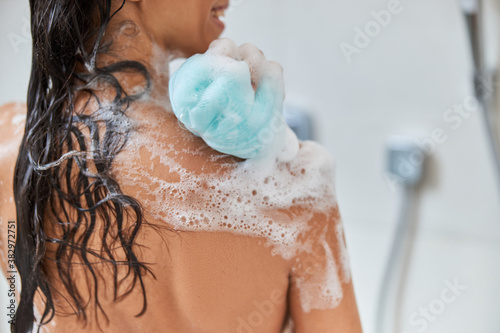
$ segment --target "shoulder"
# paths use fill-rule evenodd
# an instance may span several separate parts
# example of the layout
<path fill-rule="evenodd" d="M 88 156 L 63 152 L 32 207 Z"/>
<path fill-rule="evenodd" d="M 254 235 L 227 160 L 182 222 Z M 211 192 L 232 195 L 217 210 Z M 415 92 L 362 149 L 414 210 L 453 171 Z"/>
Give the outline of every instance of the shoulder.
<path fill-rule="evenodd" d="M 0 106 L 0 142 L 4 143 L 9 141 L 14 138 L 18 137 L 23 134 L 24 127 L 26 115 L 26 105 L 23 103 L 17 103 L 16 102 L 5 104 Z"/>
<path fill-rule="evenodd" d="M 130 109 L 130 115 L 135 127 L 123 151 L 117 155 L 113 169 L 117 180 L 127 194 L 139 199 L 155 219 L 164 221 L 179 230 L 202 231 L 224 231 L 256 237 L 264 236 L 277 253 L 289 260 L 295 251 L 294 243 L 305 230 L 320 229 L 334 219 L 336 203 L 333 177 L 334 165 L 332 156 L 326 149 L 314 142 L 302 142 L 298 154 L 292 161 L 269 166 L 255 165 L 249 160 L 245 161 L 216 151 L 207 146 L 202 140 L 180 126 L 174 114 L 161 107 L 143 105 L 138 109 Z"/>
<path fill-rule="evenodd" d="M 356 332 L 361 332 L 358 313 L 352 285 L 348 254 L 345 238 L 342 218 L 335 191 L 335 161 L 330 152 L 320 145 L 313 142 L 302 142 L 299 153 L 296 158 L 291 164 L 303 171 L 303 177 L 294 177 L 295 183 L 294 190 L 304 196 L 303 203 L 300 208 L 307 218 L 304 222 L 306 226 L 294 244 L 296 249 L 291 262 L 289 297 L 290 312 L 295 323 L 297 332 L 325 332 L 329 331 Z"/>
<path fill-rule="evenodd" d="M 235 157 L 218 152 L 210 148 L 204 141 L 181 126 L 173 112 L 167 108 L 153 103 L 139 103 L 126 112 L 130 122 L 131 132 L 123 153 L 117 157 L 117 163 L 132 163 L 141 168 L 151 168 L 151 172 L 155 178 L 161 178 L 167 176 L 176 170 L 182 171 L 186 174 L 198 175 L 210 173 L 218 173 L 223 166 L 227 166 L 241 160 Z M 165 173 L 165 169 L 170 169 L 171 173 Z"/>
<path fill-rule="evenodd" d="M 12 120 L 12 118 L 18 116 L 27 114 L 26 113 L 27 108 L 25 103 L 21 102 L 11 102 L 1 105 L 0 106 L 0 124 L 2 124 L 9 120 Z"/>
<path fill-rule="evenodd" d="M 125 186 L 129 185 L 131 196 L 149 198 L 148 205 L 159 203 L 155 210 L 165 210 L 167 203 L 173 204 L 178 199 L 189 205 L 191 211 L 195 210 L 193 205 L 198 204 L 206 208 L 209 202 L 213 213 L 218 212 L 229 218 L 228 212 L 234 212 L 234 218 L 241 221 L 274 210 L 288 210 L 292 207 L 299 206 L 309 211 L 299 218 L 291 217 L 287 214 L 271 214 L 284 223 L 288 220 L 299 229 L 298 220 L 304 221 L 312 210 L 328 211 L 335 200 L 333 179 L 334 165 L 332 155 L 319 144 L 309 141 L 302 142 L 297 155 L 292 161 L 269 166 L 255 165 L 249 160 L 244 160 L 213 150 L 201 139 L 182 127 L 173 113 L 167 109 L 153 104 L 144 104 L 129 110 L 133 129 L 124 150 L 116 157 L 114 171 L 119 181 Z"/>
<path fill-rule="evenodd" d="M 26 116 L 26 108 L 25 104 L 19 103 L 11 103 L 0 106 L 0 148 L 1 146 L 0 155 L 0 165 L 3 170 L 13 170 L 19 148 L 24 132 L 24 128 Z M 4 181 L 5 174 L 0 175 L 0 179 Z"/>
<path fill-rule="evenodd" d="M 1 158 L 0 163 L 4 169 L 14 163 L 16 159 L 19 146 L 23 135 L 26 115 L 26 105 L 22 103 L 11 103 L 0 106 L 0 145 L 2 148 L 0 152 Z"/>
<path fill-rule="evenodd" d="M 15 221 L 16 211 L 13 196 L 13 178 L 14 170 L 20 143 L 22 138 L 25 119 L 26 109 L 25 105 L 21 103 L 12 103 L 0 106 L 0 169 L 1 171 L 0 178 L 0 262 L 2 270 L 6 272 L 8 254 L 8 250 L 12 245 L 11 221 Z"/>
<path fill-rule="evenodd" d="M 300 170 L 300 176 L 296 175 L 294 178 L 295 181 L 301 181 L 309 184 L 308 188 L 327 191 L 329 195 L 334 196 L 335 194 L 335 171 L 336 163 L 332 154 L 325 147 L 314 141 L 300 141 L 300 146 L 298 154 L 290 163 L 290 167 L 296 170 Z M 324 195 L 327 193 L 318 193 L 318 195 Z"/>

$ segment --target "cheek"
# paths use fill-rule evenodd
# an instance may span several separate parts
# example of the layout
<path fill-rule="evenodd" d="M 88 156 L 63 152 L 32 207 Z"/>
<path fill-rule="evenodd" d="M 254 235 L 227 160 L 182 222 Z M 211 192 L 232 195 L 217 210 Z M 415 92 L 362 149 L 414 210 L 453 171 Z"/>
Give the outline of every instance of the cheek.
<path fill-rule="evenodd" d="M 220 29 L 216 25 L 213 20 L 211 14 L 211 7 L 202 12 L 201 11 L 195 16 L 191 17 L 192 22 L 188 25 L 190 26 L 189 33 L 186 37 L 188 42 L 192 44 L 196 49 L 196 53 L 204 53 L 208 48 L 211 42 L 219 37 L 221 33 Z"/>
<path fill-rule="evenodd" d="M 160 40 L 173 47 L 190 54 L 203 53 L 207 50 L 211 42 L 219 37 L 220 31 L 214 23 L 211 14 L 211 10 L 213 5 L 213 1 L 201 0 L 177 0 L 173 1 L 159 0 L 152 0 L 157 2 L 157 6 L 151 6 L 152 9 L 148 20 L 147 20 L 150 30 L 154 31 L 155 39 Z"/>
<path fill-rule="evenodd" d="M 190 42 L 199 41 L 205 33 L 209 24 L 210 14 L 210 10 L 202 10 L 202 8 L 194 6 L 196 7 L 190 7 L 190 10 L 185 9 L 182 14 L 177 16 L 177 31 L 180 37 L 188 39 L 187 42 L 192 41 Z"/>
<path fill-rule="evenodd" d="M 161 35 L 162 33 L 166 38 L 166 35 L 184 37 L 196 32 L 201 17 L 200 8 L 196 1 L 190 0 L 152 0 L 148 4 L 144 19 L 146 23 L 153 30 Z"/>

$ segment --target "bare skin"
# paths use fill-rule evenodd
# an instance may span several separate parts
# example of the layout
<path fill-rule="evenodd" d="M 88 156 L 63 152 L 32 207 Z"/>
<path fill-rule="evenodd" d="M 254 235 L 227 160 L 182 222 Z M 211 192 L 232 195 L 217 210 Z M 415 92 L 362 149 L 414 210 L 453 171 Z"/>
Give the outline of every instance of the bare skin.
<path fill-rule="evenodd" d="M 103 265 L 102 282 L 108 284 L 100 289 L 101 304 L 109 320 L 100 315 L 94 316 L 94 308 L 90 305 L 87 325 L 72 316 L 65 316 L 63 312 L 71 312 L 70 306 L 64 301 L 64 295 L 57 295 L 57 316 L 47 326 L 49 332 L 93 332 L 100 328 L 106 332 L 281 332 L 292 318 L 295 332 L 334 332 L 357 333 L 362 331 L 355 299 L 352 282 L 342 284 L 343 298 L 338 306 L 328 309 L 314 309 L 309 312 L 303 310 L 300 299 L 300 291 L 295 285 L 295 280 L 309 277 L 311 270 L 301 266 L 296 262 L 312 262 L 319 266 L 324 265 L 321 249 L 287 260 L 271 253 L 271 248 L 264 246 L 265 239 L 222 232 L 186 232 L 163 229 L 156 230 L 144 225 L 136 242 L 146 247 L 137 249 L 140 260 L 149 263 L 156 279 L 149 275 L 144 278 L 149 308 L 143 316 L 135 317 L 142 309 L 142 296 L 138 287 L 124 299 L 114 302 L 110 271 Z M 153 43 L 163 48 L 177 50 L 186 56 L 205 51 L 211 41 L 217 38 L 222 31 L 211 21 L 211 8 L 225 3 L 220 1 L 196 0 L 156 1 L 128 1 L 118 17 L 119 20 L 132 20 L 142 32 L 134 38 L 134 47 L 127 47 L 126 41 L 117 39 L 114 46 L 123 58 L 151 63 Z M 186 152 L 176 155 L 177 162 L 194 173 L 217 174 L 232 164 L 239 163 L 239 159 L 221 154 L 207 147 L 205 143 L 180 127 L 174 115 L 154 103 L 143 103 L 134 107 L 134 117 L 161 123 L 161 128 L 176 138 L 175 142 L 157 142 L 157 144 L 173 144 L 177 152 Z M 7 253 L 7 241 L 6 220 L 15 220 L 15 206 L 12 200 L 12 176 L 24 125 L 22 121 L 14 127 L 11 120 L 27 112 L 24 105 L 10 104 L 0 108 L 0 167 L 3 171 L 0 175 L 0 243 L 3 254 Z M 335 258 L 340 259 L 339 247 L 333 233 L 337 224 L 341 222 L 338 207 L 333 202 L 329 219 L 319 213 L 308 223 L 311 227 L 303 237 L 314 239 L 319 230 L 329 229 L 326 239 Z M 130 159 L 159 178 L 176 177 L 157 161 L 151 161 L 146 152 L 134 155 L 126 149 L 121 152 L 113 171 L 118 183 L 123 175 L 120 171 Z M 155 94 L 160 95 L 167 91 L 166 78 L 153 71 Z M 49 246 L 47 268 L 56 289 L 59 283 L 54 265 L 50 261 L 51 254 Z M 75 268 L 79 288 L 84 291 L 87 285 L 86 273 Z M 153 225 L 168 226 L 165 221 L 155 220 L 145 204 L 147 221 Z M 162 20 L 165 29 L 156 21 L 159 11 L 178 14 Z M 137 189 L 132 186 L 122 186 L 123 193 L 136 197 Z M 154 130 L 146 127 L 140 133 L 157 139 Z M 5 256 L 0 256 L 3 272 L 7 272 Z M 290 206 L 290 214 L 300 214 L 300 208 Z M 133 84 L 133 78 L 125 78 L 124 84 Z M 41 309 L 42 300 L 37 298 L 37 307 Z M 113 58 L 102 57 L 104 63 Z M 313 249 L 321 247 L 317 244 L 313 244 Z"/>

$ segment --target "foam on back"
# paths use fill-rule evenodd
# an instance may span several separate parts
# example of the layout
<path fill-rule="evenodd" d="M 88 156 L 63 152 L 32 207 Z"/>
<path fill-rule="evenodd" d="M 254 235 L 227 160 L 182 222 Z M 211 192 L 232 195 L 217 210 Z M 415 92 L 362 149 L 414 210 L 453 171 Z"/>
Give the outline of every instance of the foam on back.
<path fill-rule="evenodd" d="M 256 110 L 243 109 L 234 114 L 221 101 L 227 97 L 239 105 L 255 106 L 255 95 L 250 81 L 252 76 L 246 63 L 223 57 L 234 52 L 251 52 L 245 56 L 250 61 L 260 61 L 250 46 L 237 48 L 231 43 L 218 43 L 203 57 L 198 57 L 191 73 L 193 79 L 205 80 L 207 71 L 211 72 L 211 84 L 176 82 L 180 77 L 171 81 L 179 87 L 185 84 L 195 87 L 206 86 L 203 108 L 199 108 L 201 96 L 182 96 L 194 109 L 179 116 L 183 124 L 193 125 L 188 131 L 175 123 L 173 111 L 169 105 L 153 108 L 149 107 L 154 100 L 139 101 L 130 106 L 130 123 L 124 121 L 123 126 L 135 129 L 125 148 L 128 154 L 119 154 L 115 161 L 120 183 L 134 188 L 135 195 L 152 216 L 180 231 L 226 232 L 263 239 L 274 255 L 296 261 L 294 267 L 300 267 L 302 258 L 314 256 L 314 246 L 320 245 L 323 254 L 317 263 L 319 268 L 314 275 L 305 275 L 297 280 L 303 310 L 335 308 L 342 298 L 342 284 L 350 281 L 348 258 L 343 237 L 342 225 L 338 211 L 334 179 L 335 161 L 325 148 L 311 141 L 299 142 L 286 125 L 280 139 L 271 143 L 272 148 L 258 158 L 244 160 L 228 159 L 228 155 L 215 152 L 200 142 L 200 138 L 193 134 L 211 133 L 213 117 L 205 119 L 203 115 L 190 118 L 197 112 L 217 112 L 226 116 L 219 120 L 220 128 L 229 129 L 239 118 L 251 118 Z M 219 97 L 217 84 L 234 84 L 237 89 Z M 256 84 L 264 84 L 266 75 L 277 77 L 263 70 Z M 332 222 L 318 225 L 315 221 L 319 215 Z M 227 77 L 218 80 L 214 75 L 225 71 L 230 72 Z M 268 93 L 276 92 L 276 87 L 268 87 Z M 214 57 L 209 54 L 215 50 L 219 53 Z M 263 69 L 258 66 L 250 66 L 256 70 Z M 274 103 L 277 99 L 265 99 Z M 269 107 L 264 101 L 261 107 Z M 195 167 L 196 162 L 204 165 Z"/>

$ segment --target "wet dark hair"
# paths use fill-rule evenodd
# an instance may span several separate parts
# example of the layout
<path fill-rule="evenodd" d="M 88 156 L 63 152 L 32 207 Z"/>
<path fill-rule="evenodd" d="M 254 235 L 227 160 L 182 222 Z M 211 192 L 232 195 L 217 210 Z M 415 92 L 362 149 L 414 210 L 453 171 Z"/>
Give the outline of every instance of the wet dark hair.
<path fill-rule="evenodd" d="M 27 98 L 27 116 L 24 134 L 16 163 L 14 179 L 14 192 L 17 214 L 17 238 L 15 252 L 15 261 L 21 280 L 22 288 L 15 321 L 11 326 L 12 332 L 32 332 L 34 321 L 34 296 L 39 289 L 45 302 L 38 328 L 52 320 L 55 314 L 54 293 L 65 297 L 78 319 L 88 320 L 88 306 L 92 304 L 97 318 L 99 311 L 108 320 L 99 300 L 100 277 L 103 263 L 109 264 L 114 277 L 114 300 L 127 296 L 138 284 L 142 289 L 143 305 L 138 317 L 147 310 L 146 291 L 142 278 L 151 271 L 137 256 L 135 239 L 144 221 L 141 205 L 137 200 L 122 193 L 119 185 L 110 172 L 113 159 L 123 148 L 131 132 L 130 127 L 123 131 L 123 120 L 131 103 L 150 91 L 151 83 L 149 73 L 143 64 L 131 61 L 121 61 L 102 67 L 97 67 L 96 58 L 110 47 L 111 43 L 104 42 L 104 36 L 112 18 L 125 5 L 125 0 L 119 1 L 122 6 L 113 12 L 112 0 L 30 0 L 33 45 L 32 66 Z M 137 94 L 127 94 L 114 74 L 121 72 L 133 72 L 144 76 L 144 91 Z M 83 266 L 90 279 L 90 301 L 86 300 L 75 282 L 74 265 Z M 111 103 L 102 103 L 93 88 L 96 84 L 110 88 L 115 93 Z M 55 289 L 48 274 L 47 265 L 49 261 L 57 266 L 57 278 L 64 290 Z M 97 236 L 103 244 L 100 249 L 92 249 L 88 241 Z M 87 98 L 82 110 L 76 110 L 75 103 L 78 95 Z M 126 277 L 118 279 L 118 268 L 126 266 Z M 118 289 L 127 278 L 130 283 L 119 296 Z M 97 105 L 97 110 L 82 112 L 92 105 Z"/>

